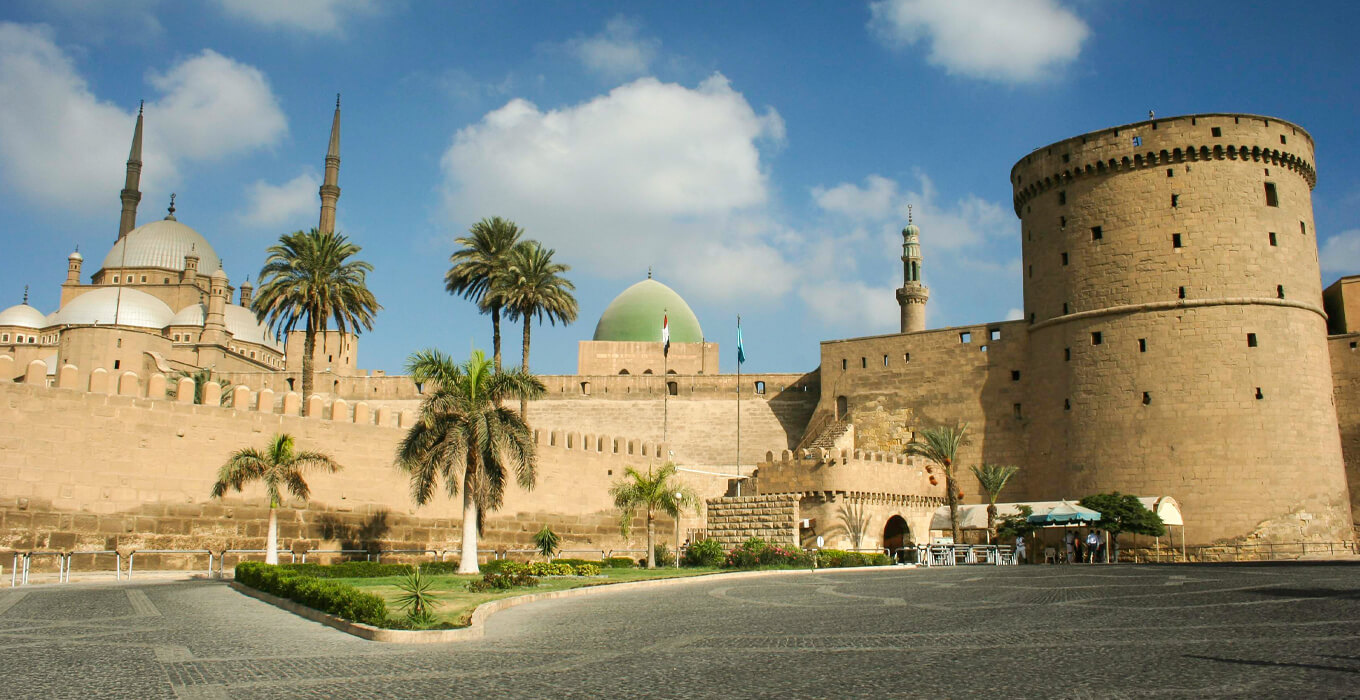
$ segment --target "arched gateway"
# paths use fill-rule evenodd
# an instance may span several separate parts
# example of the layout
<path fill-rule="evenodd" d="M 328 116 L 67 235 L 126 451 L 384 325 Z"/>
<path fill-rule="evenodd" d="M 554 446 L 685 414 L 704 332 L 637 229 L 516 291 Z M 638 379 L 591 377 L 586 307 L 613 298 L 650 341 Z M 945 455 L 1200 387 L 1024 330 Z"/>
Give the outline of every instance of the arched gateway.
<path fill-rule="evenodd" d="M 893 515 L 886 522 L 883 533 L 883 546 L 889 553 L 893 553 L 896 549 L 912 544 L 910 529 L 905 520 L 899 515 Z"/>

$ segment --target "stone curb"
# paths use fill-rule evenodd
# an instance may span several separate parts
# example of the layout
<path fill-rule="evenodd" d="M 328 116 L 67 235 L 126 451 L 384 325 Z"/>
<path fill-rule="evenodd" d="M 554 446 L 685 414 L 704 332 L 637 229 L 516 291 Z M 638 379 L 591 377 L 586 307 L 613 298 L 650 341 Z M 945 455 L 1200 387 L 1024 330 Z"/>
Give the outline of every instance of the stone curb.
<path fill-rule="evenodd" d="M 914 566 L 868 566 L 816 569 L 769 570 L 705 574 L 701 575 L 607 584 L 525 595 L 494 600 L 480 605 L 474 610 L 468 627 L 445 630 L 392 630 L 350 621 L 232 581 L 227 584 L 236 591 L 308 619 L 361 638 L 377 642 L 416 644 L 448 643 L 478 639 L 484 636 L 485 621 L 494 613 L 516 606 L 552 599 L 584 596 L 616 591 L 654 588 L 702 580 L 732 580 L 774 575 L 807 575 L 870 571 L 915 570 Z"/>

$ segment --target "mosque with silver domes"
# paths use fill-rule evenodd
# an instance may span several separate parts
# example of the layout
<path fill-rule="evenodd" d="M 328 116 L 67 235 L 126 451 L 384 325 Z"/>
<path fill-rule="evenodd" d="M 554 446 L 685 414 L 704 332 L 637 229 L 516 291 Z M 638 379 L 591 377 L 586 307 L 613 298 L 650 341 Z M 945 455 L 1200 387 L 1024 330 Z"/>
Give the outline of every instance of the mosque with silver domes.
<path fill-rule="evenodd" d="M 144 376 L 210 370 L 216 373 L 268 373 L 300 370 L 302 362 L 302 332 L 281 337 L 259 321 L 250 307 L 253 289 L 248 279 L 234 288 L 214 248 L 205 237 L 176 218 L 173 194 L 165 217 L 136 226 L 142 161 L 143 115 L 139 109 L 128 159 L 118 237 L 88 281 L 82 281 L 84 257 L 78 250 L 70 254 L 58 309 L 47 314 L 25 302 L 0 311 L 0 354 L 9 354 L 20 366 L 41 359 L 52 373 L 67 363 L 87 374 L 94 367 L 135 371 Z M 347 374 L 353 371 L 357 346 L 353 335 L 330 332 L 326 342 L 317 342 L 316 370 Z M 327 157 L 320 226 L 333 231 L 338 188 L 340 110 L 337 100 Z"/>

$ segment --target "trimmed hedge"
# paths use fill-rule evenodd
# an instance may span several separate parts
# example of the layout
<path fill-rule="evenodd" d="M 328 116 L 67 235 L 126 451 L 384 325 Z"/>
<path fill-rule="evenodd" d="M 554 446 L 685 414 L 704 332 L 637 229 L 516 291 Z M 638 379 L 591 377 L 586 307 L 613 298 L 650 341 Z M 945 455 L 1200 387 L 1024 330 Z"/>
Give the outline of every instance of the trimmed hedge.
<path fill-rule="evenodd" d="M 604 560 L 601 565 L 604 568 L 634 568 L 634 561 L 628 557 L 609 557 Z"/>
<path fill-rule="evenodd" d="M 414 567 L 409 564 L 382 563 L 367 561 L 348 561 L 325 565 L 310 563 L 279 564 L 281 570 L 292 571 L 317 578 L 370 578 L 408 575 L 414 571 Z"/>
<path fill-rule="evenodd" d="M 832 549 L 824 549 L 817 553 L 819 567 L 827 568 L 838 568 L 876 566 L 886 566 L 892 564 L 892 559 L 887 555 L 880 552 L 866 553 Z"/>
<path fill-rule="evenodd" d="M 329 581 L 293 568 L 287 568 L 255 562 L 241 562 L 235 566 L 235 581 L 257 589 L 345 619 L 376 626 L 384 626 L 388 619 L 387 609 L 382 598 L 337 581 Z M 354 562 L 364 564 L 369 562 Z"/>

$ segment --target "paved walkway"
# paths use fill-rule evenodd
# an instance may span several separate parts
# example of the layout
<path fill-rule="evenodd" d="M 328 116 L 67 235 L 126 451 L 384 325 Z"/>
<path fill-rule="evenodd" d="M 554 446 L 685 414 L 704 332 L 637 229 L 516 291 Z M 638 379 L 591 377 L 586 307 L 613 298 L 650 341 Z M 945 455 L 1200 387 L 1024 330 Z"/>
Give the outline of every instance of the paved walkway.
<path fill-rule="evenodd" d="M 731 581 L 711 577 L 661 589 L 552 601 L 510 609 L 492 617 L 484 641 L 449 645 L 402 646 L 367 643 L 245 597 L 218 583 L 202 581 L 44 586 L 0 590 L 0 697 L 255 698 L 282 697 L 849 697 L 918 696 L 1069 697 L 1339 696 L 1360 692 L 1360 567 L 1352 565 L 1098 566 L 988 567 L 783 575 Z"/>

